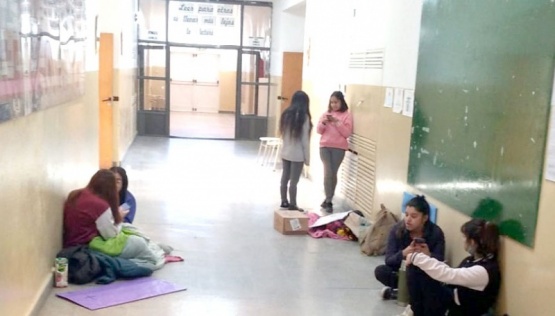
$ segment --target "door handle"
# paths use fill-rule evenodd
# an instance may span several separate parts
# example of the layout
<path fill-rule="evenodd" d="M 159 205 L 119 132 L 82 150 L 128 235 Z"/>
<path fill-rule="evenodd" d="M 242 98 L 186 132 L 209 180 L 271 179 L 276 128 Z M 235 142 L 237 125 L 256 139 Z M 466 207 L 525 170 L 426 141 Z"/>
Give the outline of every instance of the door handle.
<path fill-rule="evenodd" d="M 280 96 L 277 96 L 278 101 L 279 100 L 283 100 L 282 101 L 288 100 L 288 98 Z"/>
<path fill-rule="evenodd" d="M 108 102 L 115 101 L 119 101 L 119 96 L 112 96 L 106 99 L 103 99 L 102 102 Z"/>

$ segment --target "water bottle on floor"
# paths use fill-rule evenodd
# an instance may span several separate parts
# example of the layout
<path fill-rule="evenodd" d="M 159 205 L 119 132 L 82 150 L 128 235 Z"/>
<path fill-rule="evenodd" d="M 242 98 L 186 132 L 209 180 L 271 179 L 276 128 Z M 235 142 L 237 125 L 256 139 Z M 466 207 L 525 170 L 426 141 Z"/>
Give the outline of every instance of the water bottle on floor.
<path fill-rule="evenodd" d="M 398 273 L 398 287 L 397 300 L 397 304 L 401 306 L 407 306 L 409 302 L 409 297 L 407 281 L 406 272 L 406 262 L 404 259 L 401 264 L 401 266 Z"/>

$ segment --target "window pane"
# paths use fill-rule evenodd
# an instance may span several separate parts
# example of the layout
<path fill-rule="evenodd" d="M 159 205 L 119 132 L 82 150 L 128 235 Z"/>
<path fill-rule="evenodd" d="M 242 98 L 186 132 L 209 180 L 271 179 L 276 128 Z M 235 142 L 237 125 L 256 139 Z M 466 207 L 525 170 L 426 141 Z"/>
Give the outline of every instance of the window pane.
<path fill-rule="evenodd" d="M 240 45 L 240 5 L 185 1 L 170 1 L 169 6 L 169 42 L 195 44 L 222 45 Z"/>
<path fill-rule="evenodd" d="M 145 40 L 153 40 L 166 41 L 166 36 L 165 32 L 166 28 L 166 0 L 140 0 L 139 12 L 138 14 L 139 34 L 139 38 Z"/>
<path fill-rule="evenodd" d="M 245 52 L 242 56 L 242 82 L 255 82 L 256 80 L 256 59 L 257 61 L 256 55 L 252 54 L 245 54 Z"/>
<path fill-rule="evenodd" d="M 247 46 L 264 47 L 269 48 L 271 39 L 271 24 L 272 8 L 268 7 L 252 6 L 245 6 L 244 11 L 243 46 Z"/>
<path fill-rule="evenodd" d="M 256 90 L 258 86 L 254 85 L 242 85 L 241 88 L 241 115 L 254 115 L 255 113 L 255 98 Z"/>
<path fill-rule="evenodd" d="M 142 105 L 142 110 L 149 111 L 164 111 L 166 106 L 165 93 L 165 80 L 143 80 L 144 87 Z"/>
<path fill-rule="evenodd" d="M 165 77 L 165 73 L 166 69 L 165 62 L 166 52 L 163 46 L 154 47 L 152 46 L 144 46 L 143 51 L 144 58 L 143 61 L 143 67 L 141 75 L 143 76 L 160 77 Z"/>
<path fill-rule="evenodd" d="M 241 85 L 241 115 L 254 115 L 264 117 L 268 116 L 268 101 L 269 85 L 245 84 Z M 268 82 L 264 79 L 260 81 L 266 83 Z"/>
<path fill-rule="evenodd" d="M 259 82 L 263 78 L 269 79 L 269 51 L 251 51 L 247 52 L 244 52 L 242 56 L 242 71 L 243 73 L 242 82 Z"/>
<path fill-rule="evenodd" d="M 258 104 L 258 108 L 257 115 L 263 117 L 269 116 L 268 115 L 268 97 L 270 86 L 268 85 L 260 85 L 259 87 Z M 267 83 L 268 81 L 269 80 L 263 79 L 261 79 L 261 82 Z"/>

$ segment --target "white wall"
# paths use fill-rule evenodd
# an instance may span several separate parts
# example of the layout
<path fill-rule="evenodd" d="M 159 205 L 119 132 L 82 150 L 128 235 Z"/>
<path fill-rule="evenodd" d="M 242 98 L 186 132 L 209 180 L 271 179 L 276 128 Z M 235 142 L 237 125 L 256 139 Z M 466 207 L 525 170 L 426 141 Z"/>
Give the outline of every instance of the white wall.
<path fill-rule="evenodd" d="M 340 82 L 345 83 L 367 84 L 380 86 L 399 87 L 413 90 L 415 85 L 417 59 L 422 5 L 422 0 L 392 0 L 388 1 L 376 0 L 352 0 L 341 2 L 342 8 L 336 3 L 332 7 L 336 13 L 327 15 L 323 9 L 324 19 L 329 19 L 328 24 L 334 26 L 336 32 L 321 31 L 336 47 L 340 47 L 344 52 L 339 52 L 333 47 L 329 47 L 327 59 L 341 66 L 340 75 Z M 368 50 L 384 50 L 384 68 L 379 75 L 370 74 L 365 75 L 360 72 L 364 70 L 347 70 L 347 64 L 350 52 L 360 52 Z M 327 26 L 320 23 L 316 29 Z M 338 56 L 344 59 L 338 61 Z M 374 73 L 377 70 L 369 70 Z M 321 9 L 316 6 L 315 10 Z"/>
<path fill-rule="evenodd" d="M 421 16 L 423 0 L 391 0 L 387 2 L 387 15 L 385 31 L 385 55 L 383 83 L 384 86 L 405 88 L 406 89 L 414 89 L 416 78 Z"/>
<path fill-rule="evenodd" d="M 293 5 L 302 6 L 305 1 L 293 0 L 278 0 L 274 2 L 272 21 L 272 31 L 271 64 L 270 72 L 272 76 L 282 76 L 283 59 L 283 52 L 302 52 L 303 50 L 305 29 L 305 17 L 303 16 L 288 12 L 288 11 Z"/>

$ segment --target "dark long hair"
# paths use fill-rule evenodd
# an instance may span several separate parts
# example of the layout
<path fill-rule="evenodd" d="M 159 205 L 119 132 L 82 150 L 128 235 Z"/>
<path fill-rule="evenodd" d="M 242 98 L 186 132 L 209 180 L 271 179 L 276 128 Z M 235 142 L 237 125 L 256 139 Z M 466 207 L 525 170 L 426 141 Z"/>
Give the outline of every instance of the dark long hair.
<path fill-rule="evenodd" d="M 331 105 L 331 97 L 335 97 L 336 98 L 340 101 L 341 105 L 340 109 L 337 111 L 342 112 L 344 112 L 348 110 L 348 106 L 345 100 L 343 93 L 340 91 L 335 91 L 331 94 L 330 98 L 330 102 L 328 104 L 328 112 L 332 112 L 333 111 Z"/>
<path fill-rule="evenodd" d="M 111 171 L 116 173 L 119 174 L 122 180 L 122 186 L 120 191 L 119 192 L 119 200 L 120 204 L 124 203 L 125 201 L 128 185 L 128 179 L 125 168 L 115 166 L 110 168 Z"/>
<path fill-rule="evenodd" d="M 312 129 L 311 115 L 309 108 L 309 96 L 304 92 L 299 90 L 293 94 L 290 105 L 281 115 L 280 119 L 279 130 L 280 135 L 284 135 L 287 131 L 293 139 L 299 139 L 301 136 L 302 128 L 304 123 L 308 118 L 309 124 L 309 136 Z"/>
<path fill-rule="evenodd" d="M 473 240 L 476 245 L 476 253 L 482 256 L 492 255 L 497 256 L 499 245 L 499 229 L 494 223 L 481 219 L 473 219 L 461 225 L 461 231 L 468 241 Z"/>
<path fill-rule="evenodd" d="M 422 214 L 426 216 L 428 216 L 428 221 L 423 225 L 426 226 L 429 221 L 430 207 L 424 195 L 416 195 L 416 196 L 407 202 L 406 206 L 408 206 L 412 207 L 417 211 Z M 398 229 L 396 233 L 399 239 L 402 235 L 405 229 L 404 225 L 400 224 Z"/>

